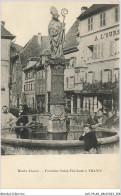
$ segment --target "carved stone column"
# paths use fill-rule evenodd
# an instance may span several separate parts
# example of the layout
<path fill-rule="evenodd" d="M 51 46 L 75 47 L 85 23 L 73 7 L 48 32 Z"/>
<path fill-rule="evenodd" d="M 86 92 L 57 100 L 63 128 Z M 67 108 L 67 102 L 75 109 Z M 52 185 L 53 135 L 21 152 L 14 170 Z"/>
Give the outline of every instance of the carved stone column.
<path fill-rule="evenodd" d="M 60 59 L 49 59 L 46 65 L 49 66 L 50 66 L 51 72 L 51 85 L 50 104 L 50 117 L 49 124 L 50 124 L 48 129 L 49 135 L 49 139 L 58 140 L 66 139 L 67 133 L 66 127 L 65 110 L 65 105 L 66 101 L 64 95 L 64 70 L 68 61 L 68 60 L 58 58 Z"/>

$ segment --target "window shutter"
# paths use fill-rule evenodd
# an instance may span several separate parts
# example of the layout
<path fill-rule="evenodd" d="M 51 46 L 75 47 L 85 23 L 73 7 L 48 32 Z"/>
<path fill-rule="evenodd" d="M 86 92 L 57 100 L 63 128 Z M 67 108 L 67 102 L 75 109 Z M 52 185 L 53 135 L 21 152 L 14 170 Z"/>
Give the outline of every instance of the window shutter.
<path fill-rule="evenodd" d="M 93 17 L 91 17 L 91 31 L 93 28 Z"/>
<path fill-rule="evenodd" d="M 100 13 L 100 26 L 102 26 L 102 13 Z"/>
<path fill-rule="evenodd" d="M 67 76 L 66 81 L 66 86 L 68 89 L 68 85 L 69 79 Z"/>
<path fill-rule="evenodd" d="M 95 80 L 95 72 L 93 72 L 93 74 L 92 78 L 93 76 L 92 81 L 94 84 Z"/>
<path fill-rule="evenodd" d="M 102 70 L 101 72 L 101 83 L 102 81 Z"/>
<path fill-rule="evenodd" d="M 104 45 L 104 43 L 101 43 L 101 58 L 103 58 Z"/>
<path fill-rule="evenodd" d="M 110 70 L 110 82 L 112 82 L 112 70 Z"/>
<path fill-rule="evenodd" d="M 97 58 L 100 58 L 101 54 L 100 56 L 101 52 L 101 45 L 99 43 L 97 46 Z"/>
<path fill-rule="evenodd" d="M 93 55 L 93 59 L 97 59 L 97 45 L 94 45 Z"/>
<path fill-rule="evenodd" d="M 87 82 L 87 73 L 85 73 L 85 82 Z"/>
<path fill-rule="evenodd" d="M 88 29 L 90 32 L 90 18 L 88 18 Z"/>
<path fill-rule="evenodd" d="M 103 25 L 106 25 L 106 13 L 104 11 L 103 16 Z"/>

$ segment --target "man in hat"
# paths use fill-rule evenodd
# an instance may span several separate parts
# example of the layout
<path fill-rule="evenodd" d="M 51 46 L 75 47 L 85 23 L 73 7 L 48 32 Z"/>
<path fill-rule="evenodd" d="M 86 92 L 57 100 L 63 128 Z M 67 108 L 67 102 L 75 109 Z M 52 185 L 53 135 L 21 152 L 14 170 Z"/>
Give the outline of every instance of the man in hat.
<path fill-rule="evenodd" d="M 81 141 L 84 140 L 84 146 L 85 144 L 84 148 L 85 150 L 84 154 L 97 154 L 97 146 L 98 142 L 95 134 L 92 130 L 91 126 L 87 124 L 84 126 L 84 133 L 80 136 L 79 140 Z"/>
<path fill-rule="evenodd" d="M 54 58 L 59 58 L 63 57 L 63 46 L 65 39 L 65 23 L 61 23 L 59 19 L 58 20 L 59 15 L 57 9 L 55 7 L 51 7 L 50 12 L 52 14 L 52 18 L 49 24 L 48 29 L 49 37 L 51 48 L 51 57 Z"/>

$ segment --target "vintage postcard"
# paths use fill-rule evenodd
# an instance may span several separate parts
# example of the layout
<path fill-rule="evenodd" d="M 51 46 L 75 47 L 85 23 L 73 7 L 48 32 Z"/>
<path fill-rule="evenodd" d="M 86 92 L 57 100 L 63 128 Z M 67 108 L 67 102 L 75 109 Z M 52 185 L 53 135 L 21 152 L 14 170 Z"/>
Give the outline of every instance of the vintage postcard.
<path fill-rule="evenodd" d="M 120 5 L 119 1 L 17 1 L 8 1 L 2 0 L 1 3 L 1 189 L 120 189 L 120 176 L 119 172 L 120 166 L 119 156 L 120 152 L 120 123 L 119 92 L 120 70 L 120 51 L 119 47 L 120 41 Z"/>

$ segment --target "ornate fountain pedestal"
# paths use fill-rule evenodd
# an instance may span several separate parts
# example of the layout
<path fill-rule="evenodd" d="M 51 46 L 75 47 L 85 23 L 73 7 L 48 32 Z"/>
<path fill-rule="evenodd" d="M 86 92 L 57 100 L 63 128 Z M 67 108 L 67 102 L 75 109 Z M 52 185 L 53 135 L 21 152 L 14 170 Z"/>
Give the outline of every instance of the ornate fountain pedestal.
<path fill-rule="evenodd" d="M 52 59 L 52 58 L 48 60 L 47 65 L 50 66 L 51 74 L 51 86 L 50 105 L 50 116 L 49 125 L 48 129 L 49 139 L 56 140 L 66 140 L 67 138 L 66 122 L 65 115 L 65 103 L 66 103 L 64 95 L 64 70 L 69 61 L 65 59 L 60 58 Z"/>

